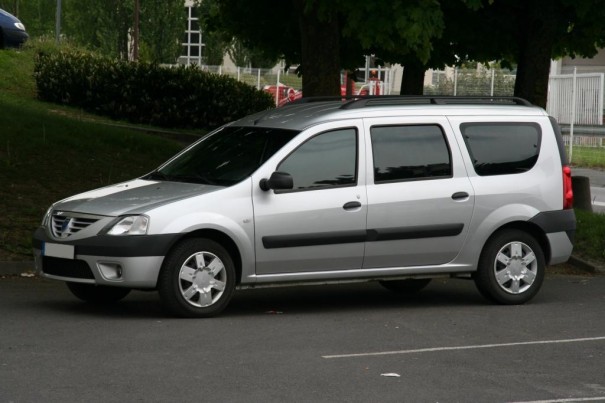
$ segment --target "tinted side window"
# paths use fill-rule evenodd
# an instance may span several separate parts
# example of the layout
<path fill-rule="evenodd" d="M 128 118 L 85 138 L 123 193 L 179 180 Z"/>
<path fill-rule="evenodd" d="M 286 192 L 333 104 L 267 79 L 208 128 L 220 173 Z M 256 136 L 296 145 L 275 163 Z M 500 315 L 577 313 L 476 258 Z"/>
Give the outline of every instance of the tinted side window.
<path fill-rule="evenodd" d="M 394 126 L 372 127 L 371 135 L 374 165 L 374 183 L 433 178 L 450 177 L 452 172 L 450 152 L 442 131 L 438 125 L 423 125 L 421 126 Z"/>
<path fill-rule="evenodd" d="M 469 123 L 461 125 L 461 131 L 477 174 L 482 176 L 521 173 L 529 170 L 535 165 L 539 153 L 541 134 L 539 125 L 530 123 Z"/>
<path fill-rule="evenodd" d="M 294 182 L 294 190 L 340 186 L 356 185 L 357 179 L 357 134 L 355 129 L 345 129 L 323 133 L 312 138 L 303 144 L 291 154 L 278 166 L 277 170 L 291 174 Z"/>

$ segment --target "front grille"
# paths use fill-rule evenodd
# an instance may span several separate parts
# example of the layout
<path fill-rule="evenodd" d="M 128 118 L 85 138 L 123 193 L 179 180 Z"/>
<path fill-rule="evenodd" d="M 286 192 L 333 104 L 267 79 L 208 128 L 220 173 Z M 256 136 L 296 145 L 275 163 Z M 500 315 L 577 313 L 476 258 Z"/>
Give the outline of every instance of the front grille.
<path fill-rule="evenodd" d="M 44 256 L 42 262 L 42 271 L 46 274 L 64 277 L 86 279 L 94 279 L 94 276 L 88 264 L 82 260 L 75 260 L 52 257 Z"/>
<path fill-rule="evenodd" d="M 86 228 L 90 225 L 98 221 L 101 217 L 63 212 L 57 212 L 52 214 L 52 220 L 51 227 L 53 235 L 58 238 L 66 238 Z"/>

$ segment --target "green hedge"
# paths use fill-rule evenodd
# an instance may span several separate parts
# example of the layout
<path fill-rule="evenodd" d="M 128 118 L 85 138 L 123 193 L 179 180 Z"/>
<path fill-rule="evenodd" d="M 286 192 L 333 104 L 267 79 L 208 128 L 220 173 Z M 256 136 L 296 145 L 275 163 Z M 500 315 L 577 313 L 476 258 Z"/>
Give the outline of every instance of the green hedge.
<path fill-rule="evenodd" d="M 113 118 L 137 123 L 168 127 L 211 129 L 249 114 L 270 108 L 274 105 L 271 96 L 234 79 L 205 72 L 194 66 L 165 67 L 147 63 L 135 63 L 101 57 L 93 54 L 75 50 L 61 51 L 37 54 L 35 65 L 35 77 L 39 99 L 70 105 Z"/>

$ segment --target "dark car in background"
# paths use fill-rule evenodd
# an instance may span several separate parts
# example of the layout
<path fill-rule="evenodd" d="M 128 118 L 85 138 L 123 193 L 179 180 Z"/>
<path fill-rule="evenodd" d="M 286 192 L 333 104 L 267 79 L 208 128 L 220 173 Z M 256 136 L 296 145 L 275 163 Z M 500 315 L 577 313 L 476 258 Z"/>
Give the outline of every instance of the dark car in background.
<path fill-rule="evenodd" d="M 0 9 L 0 48 L 10 48 L 8 47 L 16 48 L 21 46 L 29 37 L 24 26 L 19 19 L 4 10 Z"/>

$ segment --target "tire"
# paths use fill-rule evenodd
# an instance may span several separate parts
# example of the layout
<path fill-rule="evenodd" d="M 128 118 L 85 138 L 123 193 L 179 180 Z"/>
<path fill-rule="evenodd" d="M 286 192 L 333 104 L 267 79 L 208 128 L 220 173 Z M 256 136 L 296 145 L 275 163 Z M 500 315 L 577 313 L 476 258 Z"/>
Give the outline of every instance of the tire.
<path fill-rule="evenodd" d="M 158 282 L 158 290 L 162 302 L 169 312 L 175 315 L 183 317 L 210 317 L 219 314 L 228 304 L 232 296 L 236 282 L 236 274 L 234 265 L 231 257 L 224 247 L 212 240 L 200 238 L 194 238 L 181 241 L 168 255 L 163 265 Z"/>
<path fill-rule="evenodd" d="M 545 267 L 545 258 L 541 247 L 534 237 L 524 231 L 513 229 L 505 229 L 495 234 L 485 245 L 479 261 L 479 266 L 474 276 L 475 284 L 482 295 L 493 302 L 507 305 L 522 304 L 532 299 L 540 289 L 544 279 Z"/>
<path fill-rule="evenodd" d="M 67 282 L 66 285 L 73 295 L 83 301 L 98 304 L 108 304 L 117 302 L 127 296 L 132 291 L 128 288 L 95 285 L 70 282 Z"/>
<path fill-rule="evenodd" d="M 413 279 L 395 280 L 381 281 L 379 282 L 382 286 L 391 291 L 399 294 L 406 295 L 413 295 L 417 293 L 423 289 L 431 282 L 432 278 L 428 278 L 424 279 Z"/>

